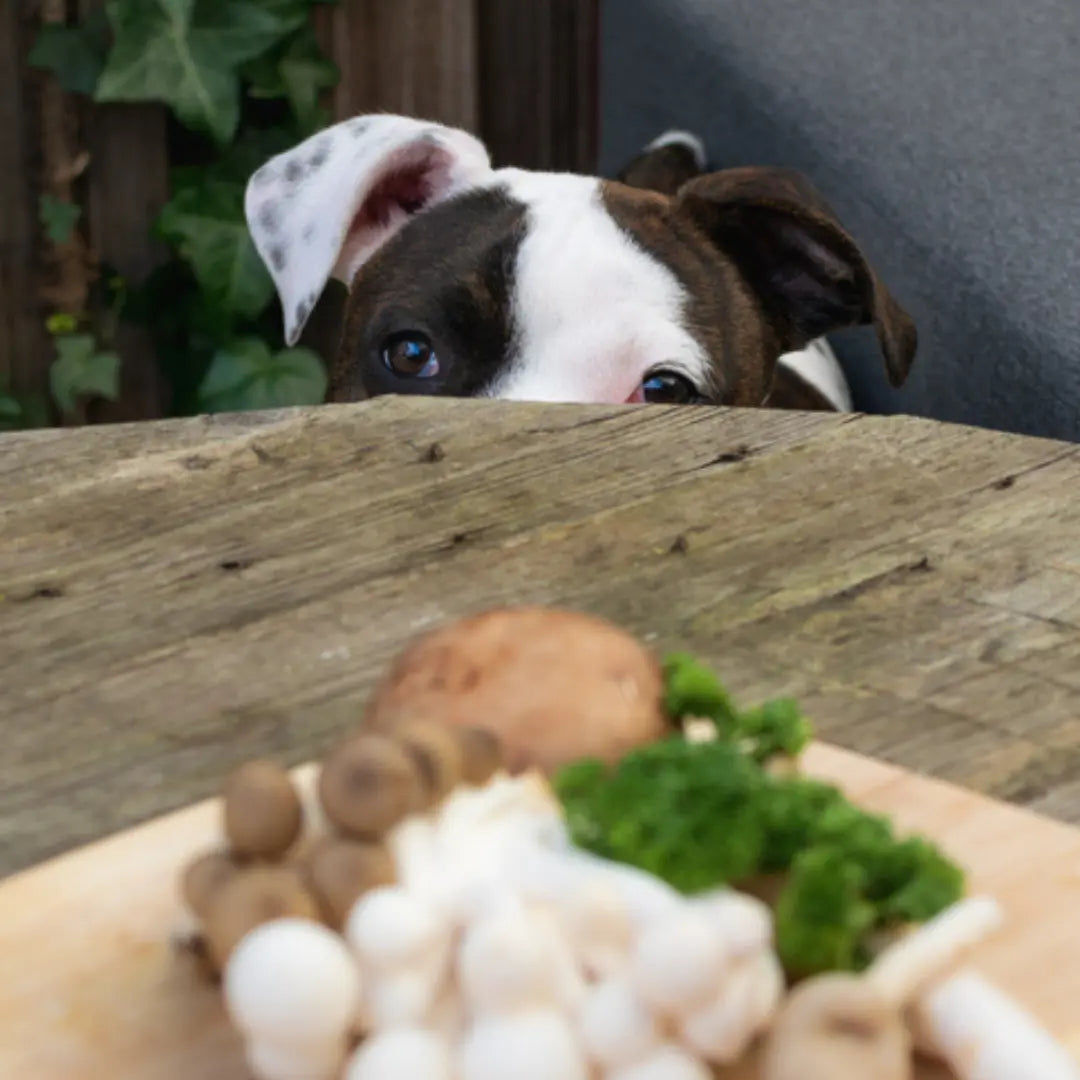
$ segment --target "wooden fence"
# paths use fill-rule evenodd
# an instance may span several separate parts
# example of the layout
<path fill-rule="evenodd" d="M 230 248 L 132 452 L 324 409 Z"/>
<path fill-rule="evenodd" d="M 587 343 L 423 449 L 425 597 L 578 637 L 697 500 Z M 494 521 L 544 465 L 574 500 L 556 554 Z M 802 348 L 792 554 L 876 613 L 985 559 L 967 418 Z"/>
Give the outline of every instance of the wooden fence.
<path fill-rule="evenodd" d="M 49 310 L 79 308 L 87 274 L 79 272 L 81 261 L 95 257 L 131 279 L 140 279 L 163 256 L 151 237 L 151 224 L 168 195 L 168 120 L 164 109 L 153 106 L 91 106 L 63 94 L 51 75 L 30 70 L 24 61 L 42 20 L 60 22 L 98 6 L 102 0 L 4 0 L 0 14 L 0 240 L 0 390 L 42 394 L 47 388 L 52 348 L 43 324 Z M 343 75 L 331 102 L 336 117 L 376 110 L 407 113 L 464 127 L 483 137 L 497 163 L 536 168 L 592 170 L 596 155 L 598 0 L 339 0 L 336 5 L 316 9 L 317 34 Z M 161 415 L 165 393 L 149 343 L 130 327 L 117 342 L 123 361 L 120 400 L 94 411 L 94 420 L 140 419 Z M 60 250 L 43 242 L 37 207 L 42 192 L 81 204 L 83 220 L 78 234 Z"/>

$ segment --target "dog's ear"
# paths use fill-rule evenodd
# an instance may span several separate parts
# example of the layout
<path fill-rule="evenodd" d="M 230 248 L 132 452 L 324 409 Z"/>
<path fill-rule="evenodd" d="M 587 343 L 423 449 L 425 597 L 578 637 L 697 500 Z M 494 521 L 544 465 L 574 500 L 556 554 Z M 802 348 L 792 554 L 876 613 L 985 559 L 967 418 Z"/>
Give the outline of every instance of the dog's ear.
<path fill-rule="evenodd" d="M 269 270 L 283 306 L 286 342 L 294 345 L 330 277 L 349 283 L 361 265 L 412 216 L 464 190 L 491 173 L 489 154 L 477 139 L 463 131 L 396 115 L 359 116 L 332 126 L 268 161 L 250 177 L 245 194 L 245 216 L 256 249 Z"/>
<path fill-rule="evenodd" d="M 759 298 L 774 325 L 780 330 L 785 350 L 801 348 L 814 339 L 833 330 L 870 323 L 875 327 L 891 385 L 903 385 L 914 359 L 918 339 L 913 321 L 880 281 L 858 246 L 810 183 L 802 175 L 786 169 L 749 167 L 726 170 L 691 180 L 676 195 L 680 205 L 736 264 Z"/>

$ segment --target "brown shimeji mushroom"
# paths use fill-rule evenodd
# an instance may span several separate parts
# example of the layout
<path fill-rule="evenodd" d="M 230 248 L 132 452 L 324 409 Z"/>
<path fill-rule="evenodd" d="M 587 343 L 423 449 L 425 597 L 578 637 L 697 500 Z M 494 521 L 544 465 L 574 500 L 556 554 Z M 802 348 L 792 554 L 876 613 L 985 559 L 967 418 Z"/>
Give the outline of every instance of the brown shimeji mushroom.
<path fill-rule="evenodd" d="M 380 844 L 333 837 L 325 837 L 315 842 L 303 861 L 301 869 L 308 887 L 318 901 L 328 924 L 339 931 L 343 928 L 349 914 L 359 897 L 373 888 L 394 883 L 396 876 L 394 862 L 388 849 Z"/>
<path fill-rule="evenodd" d="M 211 896 L 206 913 L 204 927 L 209 956 L 216 969 L 222 970 L 235 946 L 257 926 L 280 918 L 293 917 L 319 921 L 320 913 L 317 902 L 306 888 L 298 872 L 292 868 L 280 866 L 253 866 L 239 871 L 231 877 Z"/>
<path fill-rule="evenodd" d="M 429 804 L 436 804 L 442 801 L 462 779 L 464 767 L 463 745 L 452 730 L 443 725 L 428 723 L 409 723 L 395 730 L 394 736 L 412 757 L 419 771 Z"/>
<path fill-rule="evenodd" d="M 181 879 L 181 893 L 184 901 L 191 912 L 199 920 L 205 919 L 211 900 L 224 884 L 239 872 L 240 868 L 232 854 L 227 851 L 212 851 L 193 860 L 185 869 Z"/>
<path fill-rule="evenodd" d="M 241 765 L 230 774 L 224 786 L 224 824 L 226 837 L 232 850 L 240 856 L 275 860 L 284 855 L 300 835 L 302 818 L 300 798 L 288 774 L 282 767 L 270 761 L 254 760 Z"/>
<path fill-rule="evenodd" d="M 502 767 L 502 749 L 498 736 L 492 732 L 481 728 L 464 726 L 454 729 L 462 748 L 462 779 L 465 784 L 479 786 L 486 784 Z"/>
<path fill-rule="evenodd" d="M 326 816 L 335 827 L 350 836 L 360 839 L 377 839 L 406 816 L 424 806 L 425 796 L 422 779 L 416 761 L 398 741 L 376 734 L 361 734 L 345 741 L 332 750 L 324 762 L 318 782 L 319 797 Z"/>

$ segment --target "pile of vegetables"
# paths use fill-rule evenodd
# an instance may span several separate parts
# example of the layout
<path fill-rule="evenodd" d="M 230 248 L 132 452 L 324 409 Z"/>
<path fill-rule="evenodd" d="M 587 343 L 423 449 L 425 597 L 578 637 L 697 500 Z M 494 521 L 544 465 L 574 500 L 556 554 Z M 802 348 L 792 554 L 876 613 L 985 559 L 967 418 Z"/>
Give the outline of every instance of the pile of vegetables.
<path fill-rule="evenodd" d="M 964 873 L 929 841 L 919 837 L 897 838 L 888 819 L 854 807 L 836 787 L 799 775 L 792 767 L 811 738 L 811 728 L 795 702 L 783 698 L 743 712 L 736 708 L 713 673 L 690 656 L 676 654 L 665 662 L 665 706 L 674 721 L 708 720 L 711 738 L 695 741 L 678 734 L 638 747 L 612 766 L 593 758 L 561 768 L 553 780 L 575 844 L 602 857 L 645 869 L 688 895 L 726 885 L 757 892 L 762 884 L 775 896 L 776 946 L 789 975 L 804 976 L 831 970 L 860 970 L 870 962 L 876 941 L 907 924 L 925 922 L 959 900 L 964 891 Z"/>
<path fill-rule="evenodd" d="M 709 669 L 685 654 L 660 663 L 628 634 L 588 616 L 536 608 L 491 611 L 429 633 L 404 652 L 376 690 L 362 726 L 339 741 L 322 762 L 290 775 L 271 762 L 250 762 L 234 771 L 224 785 L 221 841 L 185 867 L 180 887 L 206 969 L 221 980 L 223 999 L 256 1080 L 622 1080 L 710 1080 L 728 1066 L 767 1080 L 912 1080 L 915 1045 L 946 1061 L 962 1080 L 1080 1080 L 1070 1057 L 1007 997 L 961 966 L 968 952 L 999 927 L 1003 913 L 991 898 L 965 897 L 964 873 L 926 838 L 897 836 L 888 820 L 855 807 L 838 789 L 798 773 L 812 728 L 792 700 L 739 710 Z"/>

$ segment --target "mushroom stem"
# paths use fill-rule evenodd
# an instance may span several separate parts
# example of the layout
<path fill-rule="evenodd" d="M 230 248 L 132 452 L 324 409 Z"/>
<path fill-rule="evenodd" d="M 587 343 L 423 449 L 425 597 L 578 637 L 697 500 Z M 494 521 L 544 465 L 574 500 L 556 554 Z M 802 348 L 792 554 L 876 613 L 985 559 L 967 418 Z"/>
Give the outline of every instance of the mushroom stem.
<path fill-rule="evenodd" d="M 1003 921 L 1003 912 L 997 901 L 988 897 L 974 897 L 959 902 L 887 948 L 875 961 L 865 976 L 882 997 L 900 1008 L 917 997 L 928 986 L 944 976 L 961 962 L 968 952 L 998 929 Z"/>
<path fill-rule="evenodd" d="M 932 1051 L 942 1058 L 962 1080 L 1080 1080 L 1080 1067 L 1067 1051 L 1020 1006 L 979 975 L 966 971 L 953 976 L 934 988 L 917 1004 L 916 1015 L 921 1037 Z"/>

